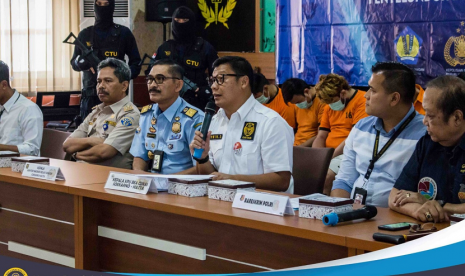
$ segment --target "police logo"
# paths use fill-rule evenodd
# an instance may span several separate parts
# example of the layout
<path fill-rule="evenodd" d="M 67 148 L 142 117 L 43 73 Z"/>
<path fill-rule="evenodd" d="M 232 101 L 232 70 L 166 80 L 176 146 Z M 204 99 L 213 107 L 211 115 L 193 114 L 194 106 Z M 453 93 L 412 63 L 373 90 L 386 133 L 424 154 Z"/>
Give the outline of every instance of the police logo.
<path fill-rule="evenodd" d="M 415 33 L 411 28 L 407 26 L 402 32 L 400 32 L 394 42 L 397 60 L 405 64 L 413 65 L 417 64 L 420 51 L 423 42 L 422 38 Z"/>
<path fill-rule="evenodd" d="M 254 140 L 254 137 L 257 123 L 255 122 L 245 122 L 242 135 L 241 138 L 243 140 Z"/>
<path fill-rule="evenodd" d="M 458 193 L 458 197 L 461 202 L 461 203 L 465 203 L 465 184 L 460 184 L 460 189 Z"/>
<path fill-rule="evenodd" d="M 132 126 L 134 122 L 132 118 L 128 117 L 125 117 L 121 119 L 121 124 L 124 126 Z"/>
<path fill-rule="evenodd" d="M 448 64 L 454 67 L 458 65 L 465 65 L 465 35 L 462 33 L 465 33 L 464 26 L 465 22 L 462 22 L 457 30 L 458 36 L 450 36 L 445 45 L 444 52 L 444 58 Z"/>
<path fill-rule="evenodd" d="M 437 194 L 437 185 L 434 179 L 433 179 L 429 177 L 423 177 L 418 183 L 418 192 L 422 195 L 427 199 L 429 200 L 433 200 L 436 198 Z"/>
<path fill-rule="evenodd" d="M 176 134 L 181 132 L 181 123 L 179 122 L 173 122 L 172 127 L 172 132 Z"/>
<path fill-rule="evenodd" d="M 15 267 L 13 268 L 12 268 L 8 270 L 4 273 L 4 276 L 27 276 L 27 274 L 24 270 L 20 268 Z"/>
<path fill-rule="evenodd" d="M 214 3 L 215 7 L 214 9 L 207 5 L 207 1 L 203 0 L 199 0 L 198 5 L 201 12 L 207 23 L 205 26 L 205 29 L 212 23 L 218 24 L 218 22 L 223 23 L 224 27 L 229 28 L 228 24 L 226 23 L 228 19 L 232 14 L 237 2 L 234 0 L 227 0 L 226 6 L 220 8 L 219 4 L 221 3 L 221 0 L 213 0 L 210 2 Z"/>

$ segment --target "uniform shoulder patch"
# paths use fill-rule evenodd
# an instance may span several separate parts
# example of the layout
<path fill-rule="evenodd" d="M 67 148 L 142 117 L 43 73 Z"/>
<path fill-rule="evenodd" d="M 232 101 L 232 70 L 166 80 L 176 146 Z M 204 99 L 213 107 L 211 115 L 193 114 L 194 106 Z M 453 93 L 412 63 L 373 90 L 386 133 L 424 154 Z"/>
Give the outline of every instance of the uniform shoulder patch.
<path fill-rule="evenodd" d="M 152 105 L 147 105 L 143 107 L 140 113 L 143 114 L 149 111 L 150 109 L 151 111 Z"/>
<path fill-rule="evenodd" d="M 182 112 L 182 113 L 191 118 L 196 114 L 198 113 L 198 110 L 192 108 L 186 107 L 185 107 Z"/>
<path fill-rule="evenodd" d="M 123 107 L 123 109 L 125 112 L 132 111 L 134 109 L 132 105 L 129 103 L 127 104 Z"/>

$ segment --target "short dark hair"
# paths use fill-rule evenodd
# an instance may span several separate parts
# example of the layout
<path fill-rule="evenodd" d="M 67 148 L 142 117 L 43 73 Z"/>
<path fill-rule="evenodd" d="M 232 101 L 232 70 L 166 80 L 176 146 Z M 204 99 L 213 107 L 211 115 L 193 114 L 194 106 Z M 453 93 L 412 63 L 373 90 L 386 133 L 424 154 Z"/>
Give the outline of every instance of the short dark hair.
<path fill-rule="evenodd" d="M 263 74 L 259 73 L 254 73 L 253 76 L 253 80 L 252 93 L 255 94 L 263 91 L 264 86 L 269 84 L 269 82 Z"/>
<path fill-rule="evenodd" d="M 409 104 L 413 103 L 414 98 L 415 94 L 415 75 L 413 71 L 408 67 L 402 63 L 394 62 L 377 62 L 372 68 L 372 73 L 381 73 L 385 78 L 383 82 L 383 86 L 386 91 L 390 94 L 396 92 L 400 94 L 402 102 Z"/>
<path fill-rule="evenodd" d="M 304 91 L 305 89 L 310 87 L 304 80 L 297 78 L 291 78 L 287 80 L 282 84 L 282 92 L 285 103 L 287 103 L 291 101 L 295 94 L 296 95 L 304 95 Z"/>
<path fill-rule="evenodd" d="M 182 79 L 185 73 L 185 71 L 182 66 L 181 66 L 172 60 L 170 59 L 161 59 L 154 62 L 152 69 L 155 66 L 160 65 L 164 65 L 169 66 L 168 73 L 169 73 L 173 76 Z"/>
<path fill-rule="evenodd" d="M 436 78 L 427 83 L 427 88 L 433 88 L 442 91 L 441 95 L 437 98 L 436 106 L 444 115 L 444 121 L 447 122 L 452 114 L 457 110 L 461 110 L 465 116 L 465 81 L 457 77 L 448 75 L 444 75 Z"/>
<path fill-rule="evenodd" d="M 223 56 L 225 57 L 221 57 L 214 61 L 213 65 L 213 69 L 221 65 L 225 64 L 229 64 L 235 74 L 244 75 L 248 76 L 251 90 L 254 84 L 253 74 L 253 70 L 251 65 L 245 58 L 236 56 Z M 240 77 L 236 77 L 237 80 Z"/>
<path fill-rule="evenodd" d="M 2 61 L 0 59 L 0 82 L 6 80 L 9 87 L 10 87 L 9 69 L 8 65 Z"/>

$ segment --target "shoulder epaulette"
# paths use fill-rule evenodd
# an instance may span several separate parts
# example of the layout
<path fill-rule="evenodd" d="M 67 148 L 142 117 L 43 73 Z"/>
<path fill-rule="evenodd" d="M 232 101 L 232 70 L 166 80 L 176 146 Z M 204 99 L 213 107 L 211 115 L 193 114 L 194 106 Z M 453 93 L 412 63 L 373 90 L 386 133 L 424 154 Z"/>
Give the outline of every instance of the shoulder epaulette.
<path fill-rule="evenodd" d="M 96 106 L 92 107 L 92 110 L 96 109 L 98 106 L 99 105 L 94 105 Z"/>
<path fill-rule="evenodd" d="M 147 112 L 152 109 L 152 105 L 147 105 L 142 108 L 140 113 L 143 114 Z"/>
<path fill-rule="evenodd" d="M 198 113 L 198 110 L 192 108 L 186 107 L 185 107 L 181 113 L 182 113 L 187 116 L 191 118 L 196 114 Z"/>

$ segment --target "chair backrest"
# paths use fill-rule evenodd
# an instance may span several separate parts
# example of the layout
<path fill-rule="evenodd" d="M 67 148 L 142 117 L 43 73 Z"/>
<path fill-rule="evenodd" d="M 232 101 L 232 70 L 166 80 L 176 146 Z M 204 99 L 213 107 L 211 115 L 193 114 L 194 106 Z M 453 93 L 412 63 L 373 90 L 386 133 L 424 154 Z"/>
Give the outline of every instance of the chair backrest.
<path fill-rule="evenodd" d="M 306 195 L 316 193 L 322 193 L 327 173 L 334 149 L 332 148 L 321 148 L 299 147 L 293 147 L 293 168 L 294 190 L 294 194 L 301 195 Z"/>
<path fill-rule="evenodd" d="M 58 159 L 64 159 L 66 154 L 63 150 L 63 142 L 67 139 L 71 132 L 65 132 L 52 129 L 44 128 L 41 149 L 41 156 L 46 157 Z"/>

